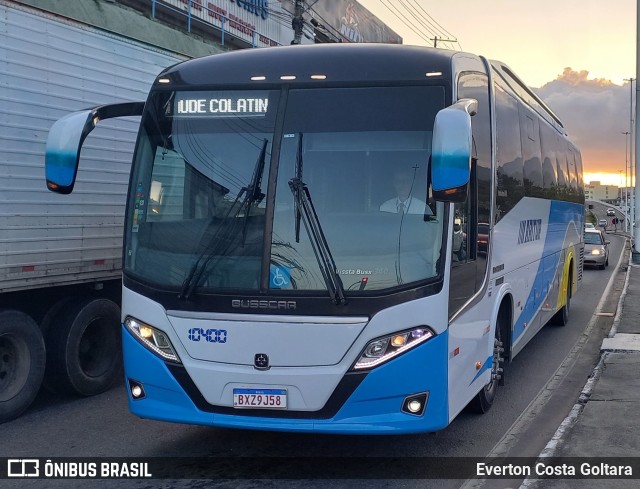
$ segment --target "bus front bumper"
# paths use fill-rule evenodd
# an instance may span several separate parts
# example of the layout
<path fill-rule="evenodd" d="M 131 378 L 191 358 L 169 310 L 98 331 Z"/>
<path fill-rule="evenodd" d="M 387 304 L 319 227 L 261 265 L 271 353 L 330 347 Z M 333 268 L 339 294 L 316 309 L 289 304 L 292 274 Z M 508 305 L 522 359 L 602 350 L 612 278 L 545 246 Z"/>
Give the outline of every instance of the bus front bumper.
<path fill-rule="evenodd" d="M 355 374 L 364 377 L 332 416 L 319 418 L 312 412 L 293 412 L 264 410 L 264 416 L 248 415 L 239 409 L 209 405 L 202 409 L 193 400 L 173 373 L 184 367 L 169 366 L 162 360 L 144 347 L 123 326 L 123 349 L 130 412 L 142 418 L 199 425 L 258 430 L 347 434 L 397 434 L 435 431 L 443 428 L 449 424 L 447 389 L 447 336 L 446 332 L 365 374 Z M 420 416 L 401 411 L 408 396 L 427 393 L 426 407 Z M 132 388 L 135 384 L 143 389 L 143 396 L 137 399 L 132 396 Z"/>

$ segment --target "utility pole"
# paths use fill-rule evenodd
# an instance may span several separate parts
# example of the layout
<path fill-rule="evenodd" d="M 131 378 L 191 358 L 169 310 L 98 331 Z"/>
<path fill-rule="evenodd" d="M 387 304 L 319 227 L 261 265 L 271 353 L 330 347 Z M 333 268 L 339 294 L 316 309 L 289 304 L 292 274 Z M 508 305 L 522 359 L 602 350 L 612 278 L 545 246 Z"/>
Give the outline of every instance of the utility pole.
<path fill-rule="evenodd" d="M 636 177 L 635 182 L 635 191 L 633 221 L 634 250 L 637 252 L 640 251 L 640 226 L 636 220 L 640 214 L 637 210 L 637 206 L 640 201 L 640 188 L 638 180 L 638 163 L 640 160 L 638 153 L 640 136 L 640 125 L 636 124 L 635 127 L 635 173 Z M 636 5 L 636 82 L 640 74 L 640 0 L 637 0 Z M 635 112 L 635 120 L 639 121 L 640 113 L 638 103 L 636 103 Z M 638 83 L 636 83 L 636 102 L 638 99 Z"/>
<path fill-rule="evenodd" d="M 301 41 L 303 33 L 304 22 L 303 18 L 304 6 L 304 0 L 295 0 L 295 4 L 294 15 L 292 19 L 292 27 L 294 31 L 294 37 L 291 43 L 293 45 L 301 44 Z"/>
<path fill-rule="evenodd" d="M 437 43 L 438 41 L 447 42 L 457 42 L 457 39 L 447 39 L 436 36 L 432 38 L 428 38 L 434 42 L 434 48 L 437 48 Z"/>
<path fill-rule="evenodd" d="M 627 139 L 631 132 L 627 131 L 621 133 L 625 135 L 625 173 L 624 194 L 624 209 L 625 227 L 625 231 L 628 231 L 628 188 L 627 186 L 628 176 L 627 172 L 628 168 L 628 144 Z"/>
<path fill-rule="evenodd" d="M 629 81 L 630 85 L 630 121 L 629 130 L 630 136 L 629 159 L 629 173 L 630 187 L 634 188 L 634 179 L 633 175 L 634 173 L 633 169 L 635 168 L 633 154 L 634 156 L 634 128 L 633 105 L 633 84 L 636 79 L 632 77 L 624 81 Z M 635 205 L 630 207 L 630 224 L 631 226 L 630 231 L 633 236 L 633 230 L 635 219 Z"/>

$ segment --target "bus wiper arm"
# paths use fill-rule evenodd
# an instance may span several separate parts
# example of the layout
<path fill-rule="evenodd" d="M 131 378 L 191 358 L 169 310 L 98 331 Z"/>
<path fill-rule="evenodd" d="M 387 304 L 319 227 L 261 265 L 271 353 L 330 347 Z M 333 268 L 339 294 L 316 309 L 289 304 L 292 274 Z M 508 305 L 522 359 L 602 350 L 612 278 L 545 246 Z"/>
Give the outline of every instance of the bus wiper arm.
<path fill-rule="evenodd" d="M 243 207 L 246 200 L 246 187 L 243 187 L 238 194 L 234 202 L 229 209 L 220 226 L 210 239 L 208 244 L 191 267 L 186 277 L 183 282 L 178 298 L 188 300 L 199 282 L 212 257 L 216 254 L 220 252 L 221 244 L 226 242 L 236 233 L 238 217 Z M 230 217 L 231 212 L 235 207 L 240 198 L 244 194 L 245 196 L 243 201 L 237 209 L 233 217 Z"/>
<path fill-rule="evenodd" d="M 234 202 L 223 219 L 223 222 L 211 238 L 208 244 L 198 257 L 183 282 L 178 298 L 188 300 L 199 283 L 212 258 L 218 254 L 225 254 L 229 248 L 238 228 L 239 217 L 244 209 L 244 219 L 242 244 L 244 245 L 248 219 L 251 208 L 255 202 L 259 203 L 264 197 L 260 186 L 266 158 L 267 139 L 265 139 L 253 173 L 252 179 L 249 185 L 241 188 Z M 243 199 L 234 214 L 230 217 L 232 211 L 242 196 Z"/>
<path fill-rule="evenodd" d="M 294 200 L 303 222 L 308 235 L 310 237 L 313 250 L 317 260 L 328 291 L 335 304 L 341 305 L 346 303 L 343 284 L 339 275 L 332 255 L 313 204 L 308 187 L 301 179 L 296 177 L 289 181 L 290 188 L 294 196 Z"/>
<path fill-rule="evenodd" d="M 265 196 L 261 189 L 262 175 L 263 175 L 266 158 L 266 151 L 268 140 L 264 139 L 260 154 L 256 163 L 252 179 L 250 184 L 246 190 L 246 209 L 244 219 L 242 245 L 244 246 L 246 235 L 247 224 L 251 209 L 254 204 L 259 204 Z"/>
<path fill-rule="evenodd" d="M 298 143 L 296 158 L 296 169 L 295 178 L 302 181 L 303 175 L 302 176 L 303 168 L 303 135 L 304 134 L 300 133 Z M 295 225 L 295 237 L 296 243 L 299 243 L 300 235 L 300 229 L 301 211 L 296 199 L 294 206 L 295 220 L 294 227 Z"/>

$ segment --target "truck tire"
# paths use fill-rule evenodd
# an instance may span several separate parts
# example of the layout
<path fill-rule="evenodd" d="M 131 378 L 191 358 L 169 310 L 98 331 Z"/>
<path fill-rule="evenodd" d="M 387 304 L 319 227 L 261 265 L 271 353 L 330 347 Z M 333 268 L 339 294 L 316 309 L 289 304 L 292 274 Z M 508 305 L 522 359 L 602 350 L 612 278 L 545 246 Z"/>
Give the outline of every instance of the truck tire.
<path fill-rule="evenodd" d="M 57 301 L 52 307 L 50 307 L 47 311 L 40 322 L 40 329 L 42 332 L 44 338 L 46 338 L 49 330 L 53 327 L 55 327 L 55 322 L 59 319 L 60 311 L 64 309 L 69 307 L 69 305 L 73 303 L 74 299 L 70 297 Z"/>
<path fill-rule="evenodd" d="M 35 322 L 27 315 L 17 311 L 6 310 L 0 312 L 0 423 L 16 418 L 32 403 L 38 392 L 44 375 L 46 361 L 45 344 L 40 330 Z"/>
<path fill-rule="evenodd" d="M 122 359 L 120 309 L 114 302 L 103 298 L 83 298 L 74 301 L 66 308 L 62 308 L 54 318 L 47 334 L 46 341 L 48 355 L 45 377 L 45 384 L 48 390 L 55 392 L 88 396 L 99 394 L 109 389 L 122 372 Z"/>

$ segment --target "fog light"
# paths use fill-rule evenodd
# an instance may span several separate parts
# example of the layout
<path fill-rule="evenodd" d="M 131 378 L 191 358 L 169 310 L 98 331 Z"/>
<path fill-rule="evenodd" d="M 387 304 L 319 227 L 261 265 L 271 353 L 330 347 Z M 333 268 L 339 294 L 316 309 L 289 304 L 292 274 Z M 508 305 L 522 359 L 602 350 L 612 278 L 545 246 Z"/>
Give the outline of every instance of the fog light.
<path fill-rule="evenodd" d="M 139 400 L 145 398 L 146 395 L 143 386 L 139 382 L 129 379 L 128 379 L 131 395 L 134 400 Z"/>
<path fill-rule="evenodd" d="M 426 393 L 422 393 L 409 396 L 404 399 L 402 407 L 402 412 L 412 415 L 418 416 L 422 416 L 425 410 L 428 398 L 428 392 L 424 392 Z"/>
<path fill-rule="evenodd" d="M 420 401 L 416 400 L 413 400 L 408 403 L 408 410 L 412 412 L 412 413 L 416 413 L 420 411 L 422 407 L 422 405 Z"/>

